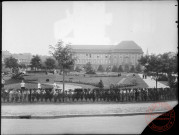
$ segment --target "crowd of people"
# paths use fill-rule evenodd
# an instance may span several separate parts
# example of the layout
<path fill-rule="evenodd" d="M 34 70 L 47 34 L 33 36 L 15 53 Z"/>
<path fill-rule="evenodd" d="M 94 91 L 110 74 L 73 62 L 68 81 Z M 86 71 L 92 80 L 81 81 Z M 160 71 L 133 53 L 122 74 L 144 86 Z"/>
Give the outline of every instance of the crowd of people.
<path fill-rule="evenodd" d="M 41 84 L 39 83 L 37 89 L 29 89 L 25 88 L 23 84 L 21 85 L 21 89 L 6 89 L 2 88 L 1 93 L 1 101 L 4 102 L 68 102 L 85 101 L 89 101 L 93 102 L 98 101 L 111 102 L 109 101 L 116 102 L 134 102 L 153 101 L 160 101 L 177 99 L 177 89 L 175 88 L 157 88 L 159 89 L 151 88 L 118 88 L 102 89 L 98 88 L 90 89 L 78 89 L 72 90 L 72 89 L 63 92 L 63 90 L 56 87 L 43 89 L 42 87 L 41 89 Z"/>

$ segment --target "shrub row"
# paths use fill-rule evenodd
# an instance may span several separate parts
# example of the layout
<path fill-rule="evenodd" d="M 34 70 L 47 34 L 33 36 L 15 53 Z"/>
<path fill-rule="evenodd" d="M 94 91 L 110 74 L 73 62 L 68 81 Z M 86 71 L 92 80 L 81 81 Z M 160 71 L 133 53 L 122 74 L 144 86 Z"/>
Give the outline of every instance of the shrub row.
<path fill-rule="evenodd" d="M 78 81 L 73 81 L 65 80 L 65 83 L 73 83 L 80 84 L 91 85 L 97 87 L 99 87 L 99 85 L 95 83 L 90 83 Z M 58 82 L 64 82 L 62 81 L 55 81 Z"/>
<path fill-rule="evenodd" d="M 43 70 L 41 71 L 35 71 L 32 70 L 28 71 L 25 72 L 29 73 L 45 73 L 47 72 Z"/>

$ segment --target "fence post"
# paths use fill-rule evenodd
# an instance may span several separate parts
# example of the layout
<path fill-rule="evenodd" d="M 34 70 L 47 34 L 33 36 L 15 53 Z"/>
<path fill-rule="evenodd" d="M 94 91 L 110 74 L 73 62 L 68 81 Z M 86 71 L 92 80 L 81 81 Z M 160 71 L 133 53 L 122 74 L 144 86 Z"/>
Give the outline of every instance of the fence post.
<path fill-rule="evenodd" d="M 31 88 L 30 90 L 30 103 L 31 101 Z"/>

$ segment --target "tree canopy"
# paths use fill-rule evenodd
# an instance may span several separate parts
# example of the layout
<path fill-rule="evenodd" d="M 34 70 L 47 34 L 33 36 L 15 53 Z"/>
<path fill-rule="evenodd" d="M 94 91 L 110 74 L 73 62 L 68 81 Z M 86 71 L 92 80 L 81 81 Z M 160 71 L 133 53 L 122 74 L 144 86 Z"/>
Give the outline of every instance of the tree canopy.
<path fill-rule="evenodd" d="M 11 56 L 7 58 L 6 57 L 4 61 L 5 65 L 6 68 L 10 68 L 11 69 L 16 68 L 20 65 L 18 65 L 18 60 L 14 58 Z"/>
<path fill-rule="evenodd" d="M 177 54 L 171 53 L 172 52 L 167 52 L 167 53 L 156 55 L 153 54 L 148 56 L 149 55 L 143 56 L 142 55 L 141 59 L 139 59 L 139 63 L 143 66 L 145 67 L 145 72 L 149 72 L 154 73 L 157 78 L 159 75 L 159 73 L 164 73 L 168 75 L 168 80 L 170 88 L 171 87 L 175 86 L 173 85 L 175 80 L 174 81 L 174 77 L 172 77 L 172 74 L 174 74 L 178 72 L 177 69 Z"/>
<path fill-rule="evenodd" d="M 177 56 L 176 54 L 172 54 L 169 52 L 167 53 L 156 55 L 153 54 L 149 56 L 147 55 L 141 57 L 141 59 L 139 59 L 139 63 L 143 66 L 145 67 L 145 71 L 148 72 L 166 73 L 168 74 L 175 73 L 177 72 Z"/>
<path fill-rule="evenodd" d="M 100 72 L 104 72 L 104 69 L 102 65 L 99 65 L 98 69 L 96 70 Z"/>
<path fill-rule="evenodd" d="M 45 62 L 45 65 L 47 69 L 54 69 L 55 67 L 55 60 L 52 58 L 47 58 Z"/>
<path fill-rule="evenodd" d="M 73 54 L 71 48 L 69 44 L 65 44 L 64 42 L 60 40 L 60 42 L 59 40 L 55 46 L 51 46 L 50 44 L 50 50 L 51 48 L 50 52 L 55 59 L 57 60 L 59 68 L 61 68 L 63 71 L 67 69 L 69 70 L 74 64 L 76 59 L 73 56 Z"/>
<path fill-rule="evenodd" d="M 133 64 L 130 70 L 130 72 L 133 72 L 131 73 L 135 72 L 135 69 Z"/>
<path fill-rule="evenodd" d="M 76 65 L 75 71 L 80 72 L 81 70 L 78 65 L 77 67 Z"/>
<path fill-rule="evenodd" d="M 139 64 L 137 64 L 136 69 L 137 72 L 141 72 L 142 68 L 141 70 L 141 65 Z"/>
<path fill-rule="evenodd" d="M 102 89 L 104 86 L 103 81 L 101 79 L 99 83 L 98 82 L 98 87 Z"/>
<path fill-rule="evenodd" d="M 124 67 L 125 72 L 129 72 L 129 65 L 127 63 Z"/>
<path fill-rule="evenodd" d="M 90 62 L 88 62 L 84 67 L 84 68 L 86 72 L 86 74 L 95 74 L 95 72 Z"/>
<path fill-rule="evenodd" d="M 118 69 L 116 65 L 114 65 L 112 69 L 112 72 L 118 72 Z"/>
<path fill-rule="evenodd" d="M 34 55 L 33 58 L 32 57 L 30 64 L 31 62 L 31 67 L 33 67 L 37 69 L 41 67 L 41 60 L 39 56 L 38 55 Z"/>
<path fill-rule="evenodd" d="M 111 67 L 109 65 L 106 69 L 106 72 L 110 72 L 111 71 Z"/>
<path fill-rule="evenodd" d="M 118 69 L 118 72 L 123 72 L 123 69 L 121 65 L 120 65 Z"/>

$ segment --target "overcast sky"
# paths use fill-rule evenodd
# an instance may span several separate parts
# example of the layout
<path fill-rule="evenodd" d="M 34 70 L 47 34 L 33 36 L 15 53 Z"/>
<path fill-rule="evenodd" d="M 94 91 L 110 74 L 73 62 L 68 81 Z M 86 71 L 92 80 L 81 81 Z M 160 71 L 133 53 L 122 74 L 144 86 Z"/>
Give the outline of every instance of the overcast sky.
<path fill-rule="evenodd" d="M 178 43 L 177 36 L 177 24 L 175 23 L 177 19 L 177 1 L 144 1 L 146 2 L 138 1 L 133 2 L 131 1 L 106 1 L 108 2 L 94 1 L 89 2 L 85 1 L 71 2 L 60 1 L 62 2 L 3 2 L 2 11 L 2 50 L 7 50 L 13 53 L 28 53 L 44 55 L 49 55 L 49 45 L 53 45 L 60 39 L 73 44 L 71 45 L 115 45 L 125 40 L 132 40 L 142 47 L 145 54 L 148 47 L 149 53 L 162 53 L 170 51 L 177 52 L 177 47 Z"/>

